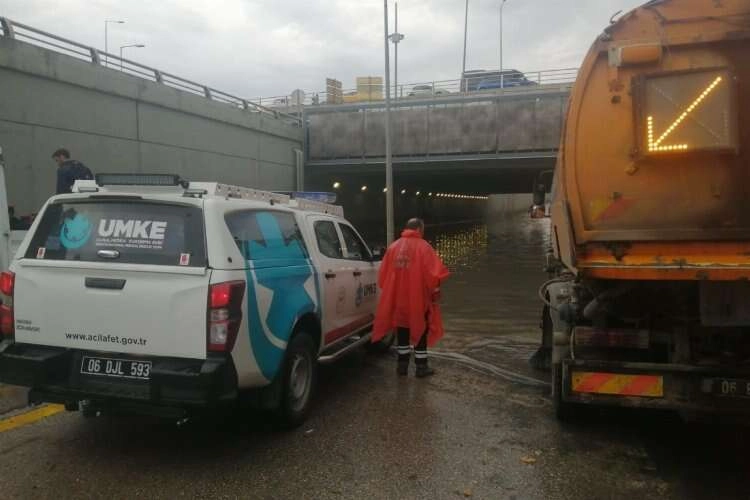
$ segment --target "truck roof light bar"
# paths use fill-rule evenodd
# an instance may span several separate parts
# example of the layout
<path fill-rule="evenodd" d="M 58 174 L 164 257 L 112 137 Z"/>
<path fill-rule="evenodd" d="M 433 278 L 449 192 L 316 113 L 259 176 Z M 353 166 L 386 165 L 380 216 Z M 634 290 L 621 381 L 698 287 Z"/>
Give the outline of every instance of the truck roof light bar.
<path fill-rule="evenodd" d="M 279 193 L 291 196 L 292 199 L 303 199 L 325 203 L 330 204 L 335 204 L 337 200 L 337 194 L 332 192 L 304 191 L 280 191 Z"/>
<path fill-rule="evenodd" d="M 144 174 L 122 173 L 104 173 L 95 175 L 96 184 L 100 186 L 158 186 L 162 187 L 171 186 L 180 186 L 187 187 L 187 183 L 181 179 L 179 175 L 171 174 Z"/>

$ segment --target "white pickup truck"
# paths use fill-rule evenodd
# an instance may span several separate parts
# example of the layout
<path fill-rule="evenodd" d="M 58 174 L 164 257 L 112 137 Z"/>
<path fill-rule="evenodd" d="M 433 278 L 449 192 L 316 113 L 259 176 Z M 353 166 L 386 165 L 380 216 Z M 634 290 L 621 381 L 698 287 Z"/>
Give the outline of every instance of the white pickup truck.
<path fill-rule="evenodd" d="M 319 363 L 331 362 L 368 341 L 376 307 L 378 259 L 344 217 L 342 207 L 278 194 L 216 183 L 189 183 L 171 175 L 102 174 L 94 181 L 77 181 L 72 194 L 54 196 L 46 203 L 17 250 L 8 270 L 0 275 L 0 382 L 30 387 L 30 402 L 58 402 L 71 410 L 84 409 L 86 413 L 113 412 L 145 413 L 178 418 L 248 398 L 264 408 L 272 408 L 288 425 L 300 424 L 308 413 Z"/>

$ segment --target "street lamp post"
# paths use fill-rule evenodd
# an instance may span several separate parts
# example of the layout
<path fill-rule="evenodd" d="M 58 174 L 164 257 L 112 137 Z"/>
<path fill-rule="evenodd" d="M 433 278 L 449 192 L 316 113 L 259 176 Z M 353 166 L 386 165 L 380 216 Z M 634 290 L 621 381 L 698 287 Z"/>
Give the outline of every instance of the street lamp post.
<path fill-rule="evenodd" d="M 466 0 L 465 5 L 465 21 L 463 55 L 462 73 L 461 74 L 462 81 L 461 90 L 467 91 L 469 88 L 463 89 L 464 85 L 469 86 L 465 81 L 466 64 L 467 46 L 468 20 L 468 10 L 469 0 Z"/>
<path fill-rule="evenodd" d="M 398 32 L 398 2 L 395 2 L 395 32 L 388 37 L 394 45 L 395 51 L 395 63 L 394 61 L 395 69 L 394 82 L 395 96 L 397 100 L 399 98 L 398 85 L 398 45 L 405 37 L 404 35 Z"/>
<path fill-rule="evenodd" d="M 129 44 L 127 45 L 120 46 L 120 71 L 124 70 L 123 69 L 123 49 L 131 47 L 140 48 L 142 48 L 146 46 L 143 44 Z"/>
<path fill-rule="evenodd" d="M 507 0 L 501 0 L 500 4 L 499 25 L 499 53 L 500 77 L 501 87 L 504 88 L 503 77 L 503 14 L 503 8 Z"/>
<path fill-rule="evenodd" d="M 385 145 L 386 183 L 386 234 L 387 244 L 389 245 L 393 242 L 394 232 L 393 182 L 390 127 L 390 66 L 389 53 L 388 20 L 388 0 L 384 0 L 384 37 L 385 59 L 385 106 L 386 110 L 385 121 Z"/>
<path fill-rule="evenodd" d="M 124 24 L 125 22 L 121 20 L 105 20 L 104 22 L 105 34 L 105 66 L 108 66 L 108 24 L 112 23 L 115 24 Z"/>

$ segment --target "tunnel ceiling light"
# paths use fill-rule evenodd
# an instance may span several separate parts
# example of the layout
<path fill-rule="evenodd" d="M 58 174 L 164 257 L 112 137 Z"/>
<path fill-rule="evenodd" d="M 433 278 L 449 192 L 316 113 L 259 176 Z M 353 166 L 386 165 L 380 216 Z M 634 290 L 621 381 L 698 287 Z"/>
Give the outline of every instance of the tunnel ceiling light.
<path fill-rule="evenodd" d="M 434 193 L 430 192 L 429 191 L 428 196 L 432 197 L 434 195 L 432 194 Z"/>
<path fill-rule="evenodd" d="M 386 186 L 382 191 L 384 192 L 382 193 L 387 193 L 388 190 Z"/>
<path fill-rule="evenodd" d="M 341 187 L 341 183 L 337 181 L 333 183 L 333 188 L 335 189 L 339 189 Z"/>
<path fill-rule="evenodd" d="M 407 191 L 405 190 L 407 189 L 403 189 L 401 192 L 402 196 L 404 193 L 405 195 Z"/>
<path fill-rule="evenodd" d="M 420 196 L 421 192 L 422 191 L 416 191 L 416 196 Z"/>
<path fill-rule="evenodd" d="M 366 185 L 364 185 L 361 187 L 361 191 L 364 192 L 368 190 L 366 189 L 368 189 Z"/>

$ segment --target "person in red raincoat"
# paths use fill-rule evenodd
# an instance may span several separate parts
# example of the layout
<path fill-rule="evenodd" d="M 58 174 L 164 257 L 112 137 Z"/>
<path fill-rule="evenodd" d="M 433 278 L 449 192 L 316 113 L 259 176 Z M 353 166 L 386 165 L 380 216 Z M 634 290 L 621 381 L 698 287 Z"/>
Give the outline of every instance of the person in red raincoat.
<path fill-rule="evenodd" d="M 430 244 L 423 239 L 424 222 L 417 218 L 409 220 L 400 238 L 389 247 L 384 257 L 379 271 L 378 282 L 381 292 L 375 319 L 372 341 L 377 342 L 396 329 L 398 342 L 398 375 L 407 375 L 410 357 L 410 345 L 414 346 L 416 376 L 421 378 L 434 374 L 434 370 L 428 365 L 427 348 L 434 346 L 443 335 L 443 328 L 438 301 L 440 297 L 439 287 L 442 280 L 449 276 L 449 272 Z"/>

